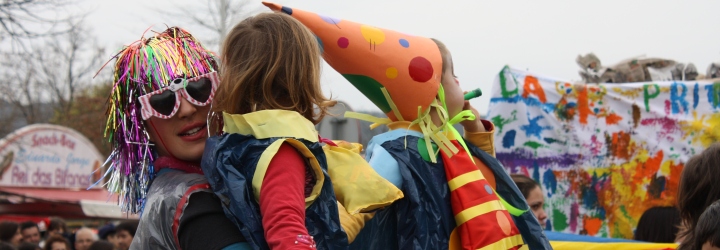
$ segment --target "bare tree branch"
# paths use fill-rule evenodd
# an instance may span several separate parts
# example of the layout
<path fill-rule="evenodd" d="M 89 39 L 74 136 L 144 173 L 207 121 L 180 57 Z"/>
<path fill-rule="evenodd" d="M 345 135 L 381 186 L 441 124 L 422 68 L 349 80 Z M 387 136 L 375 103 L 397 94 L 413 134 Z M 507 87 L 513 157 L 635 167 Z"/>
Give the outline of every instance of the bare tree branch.
<path fill-rule="evenodd" d="M 211 48 L 218 49 L 232 26 L 244 18 L 260 11 L 260 8 L 252 8 L 250 0 L 206 0 L 205 3 L 199 2 L 195 5 L 182 7 L 172 10 L 156 10 L 165 16 L 174 23 L 179 23 L 185 25 L 194 26 L 208 31 L 212 34 L 212 38 L 208 39 L 203 39 L 206 45 L 210 45 Z"/>
<path fill-rule="evenodd" d="M 51 92 L 51 98 L 56 107 L 57 112 L 66 113 L 71 107 L 78 90 L 89 86 L 91 80 L 90 75 L 94 69 L 98 67 L 104 50 L 102 48 L 98 48 L 94 40 L 87 37 L 87 30 L 79 23 L 67 24 L 71 28 L 68 33 L 58 36 L 54 39 L 49 39 L 45 46 L 36 49 L 35 58 L 36 66 L 41 69 L 40 73 L 36 77 L 41 86 L 47 87 Z"/>
<path fill-rule="evenodd" d="M 69 4 L 71 0 L 3 0 L 0 4 L 0 42 L 9 39 L 12 44 L 13 48 L 18 47 L 27 49 L 26 40 L 55 35 L 67 32 L 67 28 L 57 25 L 61 23 L 76 18 L 72 15 L 67 15 L 65 11 L 62 11 L 62 7 Z"/>
<path fill-rule="evenodd" d="M 66 33 L 45 38 L 45 42 L 41 45 L 32 46 L 30 52 L 5 52 L 0 60 L 0 76 L 4 76 L 0 82 L 0 98 L 13 105 L 15 109 L 21 113 L 27 124 L 46 122 L 56 114 L 67 114 L 72 107 L 79 90 L 89 87 L 93 71 L 99 67 L 104 50 L 98 47 L 94 39 L 88 36 L 88 32 L 80 20 L 65 24 L 71 29 Z"/>

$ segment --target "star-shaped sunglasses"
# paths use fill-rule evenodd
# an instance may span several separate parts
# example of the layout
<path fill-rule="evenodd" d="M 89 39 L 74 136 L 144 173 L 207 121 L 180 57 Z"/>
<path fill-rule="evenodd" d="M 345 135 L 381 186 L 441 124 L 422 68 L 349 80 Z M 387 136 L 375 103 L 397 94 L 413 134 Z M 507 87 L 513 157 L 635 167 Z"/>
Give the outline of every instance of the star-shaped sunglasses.
<path fill-rule="evenodd" d="M 219 81 L 217 72 L 211 72 L 190 79 L 180 78 L 174 80 L 167 86 L 139 97 L 139 101 L 141 105 L 142 120 L 146 120 L 153 116 L 163 119 L 168 119 L 174 116 L 177 112 L 180 106 L 180 100 L 181 96 L 191 103 L 198 106 L 205 106 L 212 102 L 215 93 L 218 86 Z"/>

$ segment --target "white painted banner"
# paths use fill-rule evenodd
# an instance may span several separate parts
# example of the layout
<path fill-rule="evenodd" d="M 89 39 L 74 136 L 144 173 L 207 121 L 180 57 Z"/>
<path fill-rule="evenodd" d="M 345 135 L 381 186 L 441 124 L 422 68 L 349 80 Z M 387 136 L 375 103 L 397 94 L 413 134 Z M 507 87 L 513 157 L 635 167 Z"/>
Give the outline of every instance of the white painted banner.
<path fill-rule="evenodd" d="M 546 200 L 545 209 L 548 214 L 547 229 L 560 232 L 619 238 L 631 238 L 640 217 L 647 209 L 656 206 L 674 206 L 681 172 L 686 161 L 720 139 L 720 80 L 664 81 L 617 84 L 573 84 L 566 81 L 507 67 L 496 76 L 488 117 L 496 126 L 496 155 L 509 172 L 526 174 L 541 183 Z"/>

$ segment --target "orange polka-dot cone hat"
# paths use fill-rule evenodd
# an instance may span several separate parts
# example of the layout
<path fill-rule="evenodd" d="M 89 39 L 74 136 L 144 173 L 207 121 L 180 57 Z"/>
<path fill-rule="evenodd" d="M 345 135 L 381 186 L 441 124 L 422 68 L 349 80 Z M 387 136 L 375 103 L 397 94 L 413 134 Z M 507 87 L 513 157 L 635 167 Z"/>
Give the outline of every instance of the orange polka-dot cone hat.
<path fill-rule="evenodd" d="M 422 107 L 423 113 L 436 97 L 441 82 L 442 68 L 442 58 L 438 46 L 429 38 L 414 36 L 344 20 L 327 17 L 313 13 L 287 7 L 272 3 L 262 2 L 270 9 L 283 12 L 290 15 L 301 22 L 316 35 L 323 51 L 324 60 L 340 73 L 379 108 L 393 121 L 414 121 L 418 116 L 418 107 Z M 397 117 L 392 110 L 393 102 L 402 117 Z M 389 103 L 382 90 L 383 86 L 387 91 L 391 99 Z"/>

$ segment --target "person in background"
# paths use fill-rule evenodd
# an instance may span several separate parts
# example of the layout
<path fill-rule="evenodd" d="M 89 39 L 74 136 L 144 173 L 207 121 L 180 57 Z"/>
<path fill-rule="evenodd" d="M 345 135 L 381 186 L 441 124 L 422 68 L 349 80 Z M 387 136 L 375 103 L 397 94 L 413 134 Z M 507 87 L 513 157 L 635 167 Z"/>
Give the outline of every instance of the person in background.
<path fill-rule="evenodd" d="M 682 222 L 682 229 L 677 237 L 682 239 L 677 250 L 694 250 L 701 248 L 693 245 L 695 227 L 698 223 L 701 215 L 712 203 L 720 199 L 720 185 L 718 185 L 718 176 L 720 176 L 720 149 L 720 143 L 715 143 L 699 154 L 694 156 L 687 161 L 681 175 L 680 180 L 677 197 L 677 204 Z"/>
<path fill-rule="evenodd" d="M 17 248 L 17 250 L 41 250 L 44 249 L 36 244 L 26 242 L 22 242 Z"/>
<path fill-rule="evenodd" d="M 69 241 L 68 240 L 61 236 L 52 236 L 45 241 L 45 245 L 44 250 L 71 250 Z"/>
<path fill-rule="evenodd" d="M 83 227 L 78 230 L 75 234 L 75 243 L 74 241 L 75 250 L 88 250 L 91 244 L 96 241 L 98 240 L 98 236 L 89 228 Z M 46 245 L 47 247 L 47 242 Z"/>
<path fill-rule="evenodd" d="M 95 242 L 90 246 L 89 250 L 112 250 L 116 249 L 115 244 L 105 240 L 99 240 Z"/>
<path fill-rule="evenodd" d="M 38 227 L 37 223 L 36 223 L 32 221 L 26 221 L 22 223 L 21 222 L 20 227 L 21 233 L 23 237 L 23 242 L 34 243 L 32 244 L 40 245 L 41 238 L 40 233 L 39 227 Z"/>
<path fill-rule="evenodd" d="M 65 222 L 62 218 L 56 217 L 52 217 L 50 220 L 47 231 L 48 233 L 47 237 L 49 238 L 56 235 L 62 236 L 68 239 L 68 231 L 67 226 Z"/>
<path fill-rule="evenodd" d="M 15 247 L 19 246 L 23 238 L 21 233 L 19 224 L 15 222 L 8 221 L 0 222 L 0 242 L 4 242 L 9 244 Z"/>
<path fill-rule="evenodd" d="M 679 211 L 674 207 L 652 207 L 643 213 L 639 221 L 634 237 L 635 240 L 659 243 L 674 243 L 676 239 L 681 221 Z"/>
<path fill-rule="evenodd" d="M 528 204 L 536 218 L 539 222 L 542 227 L 546 228 L 547 214 L 544 210 L 544 196 L 541 187 L 537 182 L 530 178 L 524 175 L 518 174 L 511 174 L 511 177 L 525 198 Z"/>
<path fill-rule="evenodd" d="M 110 243 L 116 248 L 118 247 L 116 233 L 115 225 L 111 223 L 108 224 L 98 229 L 98 235 L 100 240 L 106 241 Z"/>
<path fill-rule="evenodd" d="M 16 250 L 15 246 L 9 243 L 5 242 L 0 242 L 0 250 Z"/>
<path fill-rule="evenodd" d="M 129 222 L 124 222 L 115 227 L 116 232 L 117 246 L 118 250 L 128 250 L 138 227 L 138 222 L 128 221 Z M 78 250 L 80 249 L 75 249 Z"/>
<path fill-rule="evenodd" d="M 694 237 L 693 242 L 695 249 L 710 250 L 720 250 L 720 200 L 716 201 L 707 208 L 700 217 L 693 233 Z"/>

